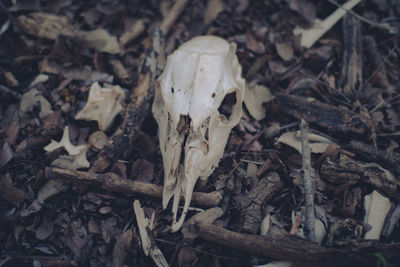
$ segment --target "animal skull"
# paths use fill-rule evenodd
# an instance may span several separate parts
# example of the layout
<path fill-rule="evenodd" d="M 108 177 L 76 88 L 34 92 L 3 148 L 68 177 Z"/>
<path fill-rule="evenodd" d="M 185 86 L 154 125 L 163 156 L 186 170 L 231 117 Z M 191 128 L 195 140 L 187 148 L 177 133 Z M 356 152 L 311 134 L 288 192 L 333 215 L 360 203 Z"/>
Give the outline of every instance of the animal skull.
<path fill-rule="evenodd" d="M 163 196 L 163 204 L 164 210 L 173 195 L 173 219 L 172 232 L 177 231 L 182 225 L 189 206 L 194 188 L 198 178 L 205 179 L 212 174 L 223 154 L 231 129 L 239 122 L 242 111 L 242 102 L 244 94 L 245 82 L 241 75 L 241 67 L 235 54 L 236 44 L 214 36 L 199 36 L 185 43 L 167 58 L 165 70 L 158 79 L 156 86 L 155 98 L 152 109 L 155 118 L 159 126 L 159 137 L 165 173 Z M 218 110 L 225 96 L 231 93 L 235 93 L 236 101 L 232 108 L 232 112 L 229 118 L 222 114 Z M 179 201 L 182 193 L 185 200 L 183 211 L 178 223 L 176 219 Z"/>

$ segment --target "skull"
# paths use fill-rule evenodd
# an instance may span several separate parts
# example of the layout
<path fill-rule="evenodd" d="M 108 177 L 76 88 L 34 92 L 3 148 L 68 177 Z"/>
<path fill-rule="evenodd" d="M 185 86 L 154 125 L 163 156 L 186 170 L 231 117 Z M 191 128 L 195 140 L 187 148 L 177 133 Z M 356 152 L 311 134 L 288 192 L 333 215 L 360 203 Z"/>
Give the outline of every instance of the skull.
<path fill-rule="evenodd" d="M 235 54 L 236 44 L 214 36 L 199 36 L 183 44 L 172 54 L 168 56 L 165 69 L 156 84 L 155 98 L 152 109 L 155 118 L 159 126 L 159 137 L 164 169 L 163 207 L 165 208 L 173 195 L 173 217 L 172 232 L 179 230 L 184 221 L 191 199 L 194 188 L 198 178 L 207 179 L 213 172 L 222 156 L 231 130 L 240 120 L 242 109 L 242 101 L 244 94 L 245 82 L 241 75 L 241 67 Z M 231 114 L 227 117 L 218 111 L 225 96 L 232 93 L 236 96 L 236 101 L 233 105 Z M 185 199 L 183 211 L 177 222 L 177 212 L 181 194 Z"/>

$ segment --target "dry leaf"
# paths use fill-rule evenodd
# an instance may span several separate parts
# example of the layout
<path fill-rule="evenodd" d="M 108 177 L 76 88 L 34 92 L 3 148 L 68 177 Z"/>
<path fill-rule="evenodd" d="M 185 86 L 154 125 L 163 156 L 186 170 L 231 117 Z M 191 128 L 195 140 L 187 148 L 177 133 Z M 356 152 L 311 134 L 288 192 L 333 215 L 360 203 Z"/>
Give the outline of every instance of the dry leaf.
<path fill-rule="evenodd" d="M 224 4 L 222 0 L 208 0 L 206 9 L 204 13 L 204 24 L 207 25 L 213 21 L 214 21 L 215 18 L 217 18 L 218 14 L 224 10 Z"/>
<path fill-rule="evenodd" d="M 23 191 L 13 185 L 13 181 L 8 173 L 1 178 L 0 179 L 0 192 L 1 196 L 14 205 L 14 206 L 19 207 L 21 203 L 25 200 L 25 195 Z"/>
<path fill-rule="evenodd" d="M 325 152 L 328 147 L 332 142 L 327 138 L 324 137 L 316 134 L 309 133 L 308 135 L 309 141 L 309 146 L 311 150 L 312 153 L 321 153 Z M 300 132 L 299 131 L 296 131 L 292 132 L 288 132 L 283 134 L 278 138 L 277 142 L 279 142 L 285 144 L 294 148 L 301 154 L 302 149 Z"/>
<path fill-rule="evenodd" d="M 13 151 L 7 142 L 4 142 L 4 143 L 1 150 L 0 151 L 0 168 L 5 166 L 13 157 L 14 155 Z"/>
<path fill-rule="evenodd" d="M 39 102 L 40 103 L 40 107 L 39 118 L 43 118 L 52 113 L 51 106 L 49 102 L 41 95 L 37 89 L 33 88 L 32 88 L 22 96 L 19 109 L 19 113 L 20 117 L 23 117 L 25 113 L 32 111 L 35 105 Z"/>
<path fill-rule="evenodd" d="M 265 110 L 262 105 L 267 102 L 272 100 L 274 98 L 273 97 L 270 92 L 269 89 L 264 86 L 260 85 L 257 85 L 253 88 L 246 88 L 244 99 L 244 103 L 245 103 L 247 109 L 252 117 L 257 120 L 261 120 L 266 117 L 265 116 Z"/>
<path fill-rule="evenodd" d="M 290 61 L 293 57 L 294 56 L 294 52 L 292 47 L 290 44 L 286 43 L 275 43 L 275 47 L 279 56 L 284 60 L 286 61 Z"/>
<path fill-rule="evenodd" d="M 44 240 L 50 237 L 54 230 L 54 225 L 52 221 L 49 221 L 45 218 L 42 224 L 35 230 L 36 238 L 40 240 Z"/>
<path fill-rule="evenodd" d="M 59 16 L 57 15 L 38 12 L 34 12 L 27 15 L 22 15 L 16 18 L 15 24 L 20 28 L 26 33 L 37 37 L 52 40 L 56 40 L 60 34 L 71 36 L 73 32 L 78 28 L 70 24 L 68 18 L 64 16 Z"/>
<path fill-rule="evenodd" d="M 116 37 L 109 34 L 106 30 L 102 29 L 97 29 L 95 30 L 83 33 L 83 39 L 88 47 L 92 48 L 100 52 L 105 52 L 113 54 L 117 54 L 120 53 L 120 49 L 119 44 Z"/>

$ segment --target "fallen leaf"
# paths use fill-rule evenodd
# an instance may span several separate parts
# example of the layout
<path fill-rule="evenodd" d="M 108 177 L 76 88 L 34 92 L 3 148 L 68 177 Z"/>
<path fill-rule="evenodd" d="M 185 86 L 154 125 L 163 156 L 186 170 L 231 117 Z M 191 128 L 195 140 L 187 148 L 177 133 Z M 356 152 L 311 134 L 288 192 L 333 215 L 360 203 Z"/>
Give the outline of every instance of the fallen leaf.
<path fill-rule="evenodd" d="M 4 142 L 4 143 L 0 152 L 0 168 L 5 166 L 13 157 L 14 155 L 13 151 L 9 145 L 8 142 Z"/>
<path fill-rule="evenodd" d="M 284 60 L 287 61 L 291 61 L 289 60 L 293 59 L 294 53 L 293 49 L 291 45 L 287 43 L 275 43 L 275 47 L 279 56 Z"/>
<path fill-rule="evenodd" d="M 52 221 L 49 221 L 45 218 L 42 224 L 35 230 L 36 238 L 40 240 L 44 240 L 50 237 L 54 230 L 54 225 Z"/>
<path fill-rule="evenodd" d="M 216 19 L 219 13 L 221 13 L 224 9 L 224 4 L 222 0 L 208 0 L 207 3 L 206 9 L 204 13 L 204 24 L 207 25 Z"/>
<path fill-rule="evenodd" d="M 328 147 L 332 142 L 329 139 L 319 135 L 311 133 L 308 134 L 309 142 L 309 146 L 311 150 L 312 153 L 321 153 L 325 152 Z M 288 132 L 283 134 L 278 138 L 277 142 L 279 142 L 285 144 L 294 148 L 301 154 L 302 148 L 300 132 L 298 131 L 294 131 L 292 132 Z"/>
<path fill-rule="evenodd" d="M 14 205 L 14 206 L 19 207 L 21 203 L 25 200 L 25 195 L 23 191 L 18 188 L 14 186 L 13 181 L 10 176 L 7 172 L 1 179 L 0 177 L 0 192 L 1 196 Z"/>
<path fill-rule="evenodd" d="M 152 165 L 147 161 L 143 159 L 138 159 L 132 164 L 131 171 L 131 179 L 134 180 L 139 181 L 146 182 L 150 183 L 153 180 L 154 176 L 154 171 Z"/>
<path fill-rule="evenodd" d="M 45 13 L 39 12 L 35 12 L 28 14 L 19 16 L 14 23 L 26 33 L 37 37 L 52 40 L 56 40 L 60 34 L 70 36 L 74 33 L 77 28 L 76 26 L 70 24 L 68 18 L 65 16 L 60 16 L 52 14 Z"/>
<path fill-rule="evenodd" d="M 100 213 L 103 214 L 107 214 L 111 212 L 112 210 L 113 209 L 109 206 L 103 206 L 105 207 L 101 207 L 99 210 Z"/>
<path fill-rule="evenodd" d="M 247 109 L 252 117 L 257 120 L 261 120 L 266 117 L 265 116 L 265 110 L 262 105 L 267 102 L 272 100 L 274 98 L 273 97 L 270 92 L 269 89 L 264 86 L 260 85 L 257 85 L 253 88 L 247 88 L 245 92 L 244 101 L 245 104 Z"/>
<path fill-rule="evenodd" d="M 289 7 L 290 9 L 295 11 L 298 13 L 305 19 L 310 23 L 313 23 L 316 17 L 316 9 L 315 5 L 311 2 L 307 0 L 290 0 L 289 3 Z"/>
<path fill-rule="evenodd" d="M 105 52 L 113 54 L 117 54 L 120 53 L 120 49 L 119 44 L 116 37 L 109 34 L 106 30 L 102 29 L 98 29 L 91 31 L 82 33 L 83 37 L 83 39 L 88 47 L 92 48 L 100 52 Z"/>
<path fill-rule="evenodd" d="M 55 178 L 57 179 L 52 179 L 45 184 L 39 191 L 37 197 L 30 206 L 26 209 L 21 211 L 21 216 L 24 217 L 29 216 L 30 214 L 38 212 L 41 208 L 44 203 L 45 200 L 54 195 L 62 191 L 68 187 L 64 180 L 60 178 Z"/>
<path fill-rule="evenodd" d="M 40 118 L 43 118 L 47 116 L 52 113 L 51 106 L 49 102 L 41 95 L 37 89 L 33 88 L 32 88 L 22 96 L 19 109 L 19 113 L 20 117 L 23 117 L 25 113 L 32 111 L 35 105 L 39 102 L 40 104 L 40 110 L 39 114 Z"/>
<path fill-rule="evenodd" d="M 19 132 L 20 127 L 18 123 L 19 122 L 14 121 L 8 126 L 5 133 L 6 133 L 7 137 L 5 140 L 8 144 L 14 144 L 14 142 Z"/>

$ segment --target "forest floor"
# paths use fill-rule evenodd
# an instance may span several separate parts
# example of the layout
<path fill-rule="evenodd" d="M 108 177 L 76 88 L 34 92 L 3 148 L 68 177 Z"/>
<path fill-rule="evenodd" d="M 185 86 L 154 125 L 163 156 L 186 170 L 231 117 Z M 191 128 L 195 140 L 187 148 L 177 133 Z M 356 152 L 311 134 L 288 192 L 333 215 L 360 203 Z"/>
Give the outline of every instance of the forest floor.
<path fill-rule="evenodd" d="M 366 0 L 359 3 L 312 44 L 306 45 L 305 29 L 323 27 L 316 21 L 344 11 L 340 7 L 345 1 L 322 0 L 269 0 L 259 1 L 237 0 L 152 0 L 148 1 L 4 0 L 0 5 L 0 266 L 167 266 L 255 266 L 280 261 L 281 266 L 396 266 L 400 260 L 400 50 L 400 0 Z M 216 35 L 236 44 L 236 53 L 246 84 L 243 111 L 239 123 L 231 131 L 222 159 L 207 181 L 199 181 L 195 188 L 185 224 L 178 232 L 170 231 L 173 221 L 172 202 L 164 209 L 162 203 L 164 168 L 159 144 L 158 127 L 151 111 L 157 80 L 164 69 L 167 57 L 185 42 L 199 35 Z M 236 98 L 227 95 L 218 110 L 229 118 Z"/>

